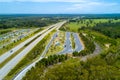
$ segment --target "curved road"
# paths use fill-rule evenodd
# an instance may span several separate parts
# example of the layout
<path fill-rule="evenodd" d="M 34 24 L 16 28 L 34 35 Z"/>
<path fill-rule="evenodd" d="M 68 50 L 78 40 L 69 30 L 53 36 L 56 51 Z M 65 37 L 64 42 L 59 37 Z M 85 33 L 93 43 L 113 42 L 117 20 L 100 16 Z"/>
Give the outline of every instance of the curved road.
<path fill-rule="evenodd" d="M 27 55 L 27 53 L 31 50 L 32 50 L 33 47 L 40 41 L 49 33 L 56 28 L 59 27 L 65 23 L 66 21 L 62 22 L 61 22 L 54 25 L 54 28 L 52 24 L 52 28 L 50 28 L 47 32 L 43 34 L 38 38 L 30 44 L 16 56 L 4 66 L 0 69 L 0 80 L 2 80 L 10 71 L 12 69 L 20 62 L 25 55 Z"/>
<path fill-rule="evenodd" d="M 29 70 L 33 67 L 34 67 L 37 62 L 38 62 L 43 58 L 44 58 L 45 55 L 51 45 L 52 41 L 55 39 L 58 32 L 55 34 L 54 35 L 47 46 L 46 47 L 43 53 L 42 53 L 40 58 L 36 61 L 29 65 L 25 68 L 19 73 L 15 76 L 13 80 L 20 80 L 24 77 L 28 70 Z M 57 30 L 65 23 L 67 22 L 65 21 L 62 23 L 58 26 L 57 25 Z"/>
<path fill-rule="evenodd" d="M 90 54 L 85 56 L 81 58 L 81 61 L 87 61 L 88 58 L 92 58 L 98 55 L 99 55 L 102 50 L 100 46 L 96 43 L 94 43 L 96 47 L 93 53 L 94 54 Z"/>
<path fill-rule="evenodd" d="M 34 67 L 36 63 L 40 61 L 45 55 L 51 45 L 53 41 L 56 37 L 57 36 L 57 32 L 56 32 L 51 39 L 48 45 L 46 46 L 44 51 L 39 59 L 26 67 L 19 73 L 15 76 L 13 80 L 21 80 L 25 75 L 28 71 L 29 70 L 33 67 Z"/>

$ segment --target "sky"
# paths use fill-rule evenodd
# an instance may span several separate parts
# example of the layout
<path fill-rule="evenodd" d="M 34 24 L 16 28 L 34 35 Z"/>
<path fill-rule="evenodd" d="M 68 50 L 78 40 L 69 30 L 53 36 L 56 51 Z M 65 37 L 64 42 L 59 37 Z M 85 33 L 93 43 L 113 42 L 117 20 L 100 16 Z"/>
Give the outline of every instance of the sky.
<path fill-rule="evenodd" d="M 120 0 L 0 0 L 0 14 L 101 14 L 116 13 L 120 13 Z"/>

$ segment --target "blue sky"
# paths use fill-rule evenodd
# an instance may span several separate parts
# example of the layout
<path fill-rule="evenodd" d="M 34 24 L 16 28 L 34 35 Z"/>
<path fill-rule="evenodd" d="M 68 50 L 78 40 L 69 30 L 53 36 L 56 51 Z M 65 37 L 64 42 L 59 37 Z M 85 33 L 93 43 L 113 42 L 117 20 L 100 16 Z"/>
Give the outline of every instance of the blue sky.
<path fill-rule="evenodd" d="M 99 14 L 104 13 L 102 14 L 107 13 L 120 13 L 120 0 L 0 0 L 0 14 L 74 14 L 72 13 L 77 14 Z"/>

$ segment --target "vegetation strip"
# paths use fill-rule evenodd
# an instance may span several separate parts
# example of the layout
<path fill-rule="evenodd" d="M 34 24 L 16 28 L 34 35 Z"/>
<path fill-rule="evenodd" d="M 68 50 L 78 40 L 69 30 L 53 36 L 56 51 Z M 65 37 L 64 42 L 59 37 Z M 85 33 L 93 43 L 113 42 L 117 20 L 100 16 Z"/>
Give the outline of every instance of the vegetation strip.
<path fill-rule="evenodd" d="M 26 44 L 23 46 L 27 46 L 39 37 L 43 34 L 45 33 L 45 32 L 41 34 L 36 37 Z M 40 32 L 38 31 L 36 32 L 34 33 L 36 33 Z"/>
<path fill-rule="evenodd" d="M 44 50 L 45 47 L 48 42 L 51 37 L 51 36 L 55 31 L 54 29 L 53 31 L 44 37 L 32 50 L 19 62 L 8 74 L 8 75 L 4 78 L 9 80 L 13 78 L 13 76 L 14 76 L 22 69 L 27 65 L 30 64 L 35 61 L 39 58 L 41 54 Z M 47 43 L 45 44 L 43 44 L 43 43 Z M 47 42 L 46 42 L 46 41 L 47 41 Z"/>
<path fill-rule="evenodd" d="M 39 35 L 33 39 L 33 40 L 29 42 L 23 47 L 16 52 L 5 60 L 5 61 L 0 64 L 0 68 L 1 68 L 9 61 L 13 58 L 18 54 L 26 47 L 36 39 L 42 35 L 41 33 L 40 35 Z M 41 31 L 42 30 L 44 29 L 39 28 L 41 29 L 39 29 L 33 33 L 35 34 Z"/>
<path fill-rule="evenodd" d="M 0 30 L 0 35 L 3 34 L 13 31 L 12 29 L 4 29 L 6 30 L 2 29 L 4 30 Z"/>
<path fill-rule="evenodd" d="M 38 30 L 34 32 L 30 35 L 14 43 L 12 43 L 1 49 L 0 50 L 1 53 L 0 54 L 1 55 L 6 52 L 13 48 L 14 47 L 18 45 L 22 42 L 23 42 L 27 39 L 33 36 L 38 33 L 38 32 L 44 30 L 40 28 L 39 30 L 38 28 Z"/>
<path fill-rule="evenodd" d="M 48 58 L 44 58 L 38 62 L 35 66 L 36 67 L 34 67 L 29 71 L 28 71 L 26 75 L 23 79 L 24 80 L 31 80 L 36 79 L 41 80 L 41 79 L 43 76 L 43 74 L 46 68 L 50 66 L 64 61 L 67 60 L 67 55 L 52 55 L 50 56 L 46 57 Z M 36 76 L 36 74 L 37 74 L 37 75 Z M 31 75 L 32 75 L 32 76 L 31 77 Z"/>
<path fill-rule="evenodd" d="M 12 55 L 9 57 L 4 61 L 0 64 L 0 68 L 1 68 L 9 61 L 22 51 L 25 47 L 23 47 L 20 49 Z"/>
<path fill-rule="evenodd" d="M 88 54 L 92 54 L 95 49 L 95 45 L 93 41 L 87 38 L 86 39 L 86 35 L 85 37 L 81 32 L 79 35 L 81 38 L 85 46 L 85 49 L 79 52 L 73 52 L 73 56 L 84 56 Z"/>
<path fill-rule="evenodd" d="M 72 33 L 71 36 L 72 48 L 74 51 L 75 47 L 75 43 L 74 38 Z"/>

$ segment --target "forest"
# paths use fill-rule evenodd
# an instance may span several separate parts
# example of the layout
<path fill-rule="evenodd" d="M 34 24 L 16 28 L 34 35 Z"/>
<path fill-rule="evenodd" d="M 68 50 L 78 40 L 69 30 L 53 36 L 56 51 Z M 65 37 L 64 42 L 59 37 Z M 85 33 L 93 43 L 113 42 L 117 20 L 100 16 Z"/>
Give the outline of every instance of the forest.
<path fill-rule="evenodd" d="M 120 23 L 119 19 L 83 19 L 79 20 L 75 21 L 77 20 L 74 21 L 77 22 L 79 25 L 81 23 L 85 25 L 81 25 L 81 27 L 77 30 L 89 29 L 100 32 L 101 33 L 102 33 L 107 36 L 113 38 L 118 39 L 116 38 L 120 38 Z"/>
<path fill-rule="evenodd" d="M 59 65 L 55 65 L 54 67 L 48 69 L 46 74 L 45 75 L 41 80 L 50 80 L 48 79 L 53 80 L 119 80 L 120 78 L 120 70 L 119 72 L 120 66 L 120 60 L 119 62 L 120 58 L 120 49 L 116 50 L 113 53 L 112 50 L 114 49 L 110 50 L 110 52 L 104 52 L 99 56 L 95 57 L 91 59 L 89 59 L 85 62 L 81 61 L 78 60 L 80 59 L 71 59 L 67 61 L 66 61 Z"/>
<path fill-rule="evenodd" d="M 100 32 L 112 38 L 120 38 L 120 22 L 114 23 L 111 22 L 113 21 L 109 21 L 109 23 L 101 23 L 95 24 L 97 25 L 92 28 L 92 29 L 96 31 Z"/>
<path fill-rule="evenodd" d="M 27 16 L 18 17 L 20 16 L 16 17 L 18 16 L 14 17 L 4 17 L 0 19 L 0 29 L 15 28 L 23 28 L 38 27 L 42 27 L 47 26 L 54 23 L 59 22 L 57 21 L 61 20 L 53 17 L 47 17 L 33 16 L 25 17 Z"/>
<path fill-rule="evenodd" d="M 60 63 L 66 60 L 67 60 L 67 55 L 52 55 L 50 56 L 46 57 L 48 58 L 44 58 L 38 62 L 35 66 L 36 67 L 34 67 L 30 70 L 28 71 L 26 75 L 23 79 L 24 80 L 35 80 L 33 79 L 38 80 L 42 80 L 43 74 L 46 68 L 48 68 L 48 67 L 58 63 Z M 32 75 L 32 76 L 31 77 L 31 75 Z"/>

